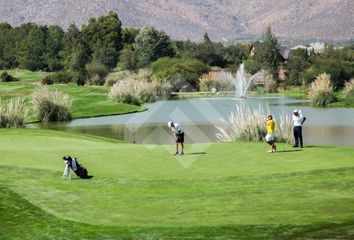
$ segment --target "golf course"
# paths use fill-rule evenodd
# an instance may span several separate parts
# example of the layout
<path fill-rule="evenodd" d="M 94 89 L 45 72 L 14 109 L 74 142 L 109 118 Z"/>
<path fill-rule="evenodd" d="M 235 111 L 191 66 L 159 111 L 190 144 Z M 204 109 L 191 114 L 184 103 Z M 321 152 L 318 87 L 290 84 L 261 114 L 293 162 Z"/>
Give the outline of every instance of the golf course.
<path fill-rule="evenodd" d="M 307 146 L 302 149 L 294 149 L 289 145 L 279 143 L 277 154 L 266 154 L 267 146 L 263 143 L 222 143 L 186 145 L 185 156 L 173 156 L 174 145 L 148 145 L 132 144 L 93 136 L 40 129 L 0 129 L 0 239 L 188 239 L 354 239 L 354 148 Z M 65 164 L 61 157 L 67 154 L 74 156 L 87 168 L 92 179 L 80 179 L 73 175 L 71 180 L 62 177 Z"/>

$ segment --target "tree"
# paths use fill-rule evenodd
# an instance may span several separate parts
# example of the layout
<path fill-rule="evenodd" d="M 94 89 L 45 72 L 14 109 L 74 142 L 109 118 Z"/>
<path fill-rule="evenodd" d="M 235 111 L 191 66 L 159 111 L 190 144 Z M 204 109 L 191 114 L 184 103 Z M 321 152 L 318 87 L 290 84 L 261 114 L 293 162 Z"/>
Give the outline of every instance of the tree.
<path fill-rule="evenodd" d="M 130 45 L 135 43 L 135 39 L 137 35 L 138 35 L 140 30 L 135 28 L 131 28 L 125 27 L 127 28 L 123 28 L 122 33 L 122 38 L 123 48 L 126 45 Z"/>
<path fill-rule="evenodd" d="M 161 58 L 152 64 L 152 68 L 154 71 L 155 76 L 156 76 L 170 80 L 175 90 L 181 90 L 194 91 L 199 89 L 199 78 L 210 70 L 209 66 L 202 62 L 196 59 L 187 59 L 165 58 Z"/>
<path fill-rule="evenodd" d="M 109 70 L 106 65 L 100 63 L 94 62 L 91 63 L 86 65 L 86 69 L 88 78 L 90 84 L 95 85 L 103 85 L 105 82 L 105 78 L 107 75 L 109 71 Z"/>
<path fill-rule="evenodd" d="M 217 66 L 224 67 L 224 64 L 222 52 L 223 47 L 220 43 L 216 43 L 209 41 L 211 40 L 207 38 L 204 42 L 197 45 L 196 44 L 195 53 L 195 57 L 199 60 L 211 66 Z"/>
<path fill-rule="evenodd" d="M 5 45 L 6 45 L 11 41 L 10 38 L 10 34 L 12 29 L 11 25 L 5 22 L 6 23 L 0 23 L 0 69 L 6 69 L 8 66 L 8 64 L 6 60 L 5 59 Z"/>
<path fill-rule="evenodd" d="M 63 64 L 65 69 L 72 72 L 75 76 L 75 80 L 78 85 L 84 85 L 86 78 L 86 72 L 85 65 L 89 62 L 90 58 L 90 50 L 87 43 L 82 36 L 79 30 L 75 24 L 71 24 L 68 29 L 67 33 L 65 34 L 64 41 L 64 47 L 60 54 L 63 59 Z"/>
<path fill-rule="evenodd" d="M 207 32 L 203 35 L 203 39 L 204 43 L 206 43 L 211 42 L 211 41 Z"/>
<path fill-rule="evenodd" d="M 132 71 L 132 70 L 136 70 L 138 62 L 137 63 L 137 58 L 136 53 L 132 46 L 130 45 L 129 45 L 125 47 L 120 52 L 120 54 L 118 66 L 124 69 Z"/>
<path fill-rule="evenodd" d="M 161 57 L 166 57 L 173 56 L 174 54 L 169 36 L 163 31 L 159 31 L 152 27 L 147 27 L 140 31 L 135 40 L 136 42 L 136 50 L 138 61 L 138 67 L 145 67 L 154 61 Z"/>
<path fill-rule="evenodd" d="M 277 38 L 273 35 L 271 31 L 271 27 L 268 27 L 266 31 L 262 36 L 263 42 L 258 45 L 255 51 L 254 57 L 255 61 L 259 64 L 267 71 L 271 74 L 274 79 L 278 79 L 278 72 L 281 61 L 281 59 L 280 55 L 278 51 L 278 43 Z"/>
<path fill-rule="evenodd" d="M 21 68 L 28 69 L 32 71 L 39 70 L 43 70 L 46 66 L 45 61 L 44 63 L 45 45 L 46 34 L 47 28 L 45 27 L 40 27 L 34 24 L 26 37 L 21 43 L 19 48 L 18 57 L 19 67 Z"/>
<path fill-rule="evenodd" d="M 62 28 L 58 26 L 49 26 L 46 41 L 46 46 L 45 61 L 48 66 L 48 70 L 51 71 L 58 71 L 62 69 L 62 58 L 59 53 L 63 49 L 64 45 L 64 36 L 65 34 Z"/>
<path fill-rule="evenodd" d="M 310 66 L 310 61 L 309 63 L 307 51 L 308 50 L 298 49 L 294 51 L 293 51 L 289 58 L 287 65 L 287 69 L 288 83 L 292 85 L 301 85 L 302 83 L 301 74 L 304 70 Z"/>
<path fill-rule="evenodd" d="M 93 52 L 95 57 L 95 61 L 98 61 L 112 68 L 116 66 L 118 58 L 118 53 L 122 48 L 122 24 L 118 17 L 117 13 L 110 11 L 106 16 L 102 16 L 97 19 L 94 18 L 90 18 L 89 23 L 82 27 L 82 33 L 90 48 L 91 52 Z"/>
<path fill-rule="evenodd" d="M 27 37 L 30 31 L 36 27 L 39 27 L 34 24 L 30 23 L 26 23 L 12 29 L 11 29 L 5 37 L 6 41 L 3 49 L 4 53 L 4 60 L 9 68 L 14 68 L 19 66 L 19 58 L 21 57 L 20 53 L 21 49 L 19 48 L 23 47 L 24 43 L 22 42 L 27 41 Z"/>
<path fill-rule="evenodd" d="M 223 47 L 222 51 L 223 61 L 225 66 L 233 66 L 235 67 L 242 63 L 244 59 L 246 59 L 249 53 L 250 45 L 248 44 L 237 44 L 235 45 L 231 45 Z"/>

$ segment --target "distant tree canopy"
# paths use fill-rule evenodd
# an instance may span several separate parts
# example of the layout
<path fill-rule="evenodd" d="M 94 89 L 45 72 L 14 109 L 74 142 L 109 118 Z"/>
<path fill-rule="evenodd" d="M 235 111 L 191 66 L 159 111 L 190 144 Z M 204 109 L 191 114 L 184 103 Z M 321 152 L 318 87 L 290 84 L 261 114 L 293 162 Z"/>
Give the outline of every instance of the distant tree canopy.
<path fill-rule="evenodd" d="M 164 31 L 159 31 L 152 27 L 146 27 L 139 32 L 135 39 L 135 44 L 136 48 L 135 49 L 138 62 L 138 67 L 145 67 L 154 61 L 162 57 L 170 57 L 174 56 L 174 52 L 172 47 L 172 43 L 170 38 Z"/>
<path fill-rule="evenodd" d="M 94 18 L 90 18 L 88 25 L 83 25 L 82 30 L 83 38 L 86 40 L 91 52 L 93 53 L 93 57 L 96 62 L 99 62 L 111 68 L 116 67 L 119 52 L 122 48 L 122 25 L 120 20 L 115 12 L 109 12 L 108 15 L 99 17 L 98 19 Z"/>
<path fill-rule="evenodd" d="M 81 29 L 72 23 L 65 31 L 59 26 L 45 26 L 29 23 L 14 27 L 7 23 L 0 23 L 0 69 L 23 68 L 35 71 L 40 70 L 54 72 L 58 72 L 58 79 L 54 79 L 53 83 L 74 81 L 81 85 L 87 82 L 95 84 L 103 84 L 104 76 L 115 67 L 119 69 L 135 71 L 147 67 L 152 68 L 155 77 L 166 79 L 178 90 L 187 85 L 194 90 L 199 89 L 199 77 L 213 66 L 235 70 L 241 62 L 245 63 L 245 70 L 253 74 L 262 69 L 266 70 L 278 81 L 279 66 L 286 67 L 287 84 L 294 85 L 309 85 L 319 74 L 326 73 L 331 75 L 331 82 L 335 89 L 341 89 L 345 83 L 354 77 L 354 44 L 340 49 L 327 44 L 323 53 L 308 52 L 304 50 L 292 51 L 287 62 L 280 56 L 277 38 L 273 35 L 270 26 L 263 34 L 262 41 L 251 44 L 244 43 L 234 44 L 224 44 L 212 41 L 207 32 L 203 36 L 203 41 L 199 42 L 171 40 L 169 36 L 163 31 L 150 27 L 139 29 L 127 27 L 123 28 L 120 20 L 117 14 L 110 11 L 107 15 L 96 18 L 91 18 Z M 255 51 L 250 52 L 252 45 Z"/>
<path fill-rule="evenodd" d="M 254 72 L 263 69 L 267 71 L 272 75 L 274 79 L 278 79 L 278 72 L 281 61 L 281 57 L 278 51 L 278 42 L 276 37 L 272 33 L 269 26 L 262 37 L 262 41 L 254 45 L 255 49 L 254 54 L 247 62 L 246 69 L 251 72 Z"/>

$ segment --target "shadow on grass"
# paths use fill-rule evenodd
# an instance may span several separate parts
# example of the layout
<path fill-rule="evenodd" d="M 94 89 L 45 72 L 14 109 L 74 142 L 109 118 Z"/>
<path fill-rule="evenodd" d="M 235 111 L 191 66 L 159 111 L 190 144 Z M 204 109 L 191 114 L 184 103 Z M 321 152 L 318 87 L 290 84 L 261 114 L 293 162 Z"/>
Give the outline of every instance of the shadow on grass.
<path fill-rule="evenodd" d="M 184 155 L 203 155 L 207 153 L 205 152 L 195 152 L 191 153 L 184 153 Z"/>
<path fill-rule="evenodd" d="M 287 150 L 277 150 L 276 153 L 280 153 L 295 152 L 300 152 L 304 150 L 301 149 L 291 149 Z"/>

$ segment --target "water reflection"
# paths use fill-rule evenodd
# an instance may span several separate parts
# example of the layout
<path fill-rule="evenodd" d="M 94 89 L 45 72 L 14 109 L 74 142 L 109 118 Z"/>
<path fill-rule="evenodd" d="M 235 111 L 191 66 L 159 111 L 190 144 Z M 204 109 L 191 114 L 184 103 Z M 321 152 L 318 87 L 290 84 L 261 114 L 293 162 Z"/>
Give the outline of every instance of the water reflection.
<path fill-rule="evenodd" d="M 36 124 L 31 127 L 47 128 L 84 133 L 124 140 L 130 142 L 150 144 L 173 144 L 170 131 L 165 124 L 171 120 L 181 123 L 186 133 L 186 143 L 199 143 L 214 142 L 218 140 L 215 135 L 217 126 L 224 124 L 220 119 L 227 119 L 231 111 L 235 110 L 235 104 L 246 104 L 252 108 L 257 108 L 261 105 L 276 117 L 283 111 L 291 115 L 294 108 L 301 108 L 303 113 L 307 118 L 303 131 L 305 145 L 329 145 L 354 146 L 354 110 L 342 108 L 328 109 L 320 109 L 304 106 L 304 101 L 286 98 L 249 98 L 245 99 L 215 98 L 208 98 L 204 99 L 195 99 L 175 101 L 163 101 L 152 104 L 148 106 L 148 110 L 144 112 L 131 114 L 75 120 L 67 123 L 58 123 L 47 125 Z"/>

